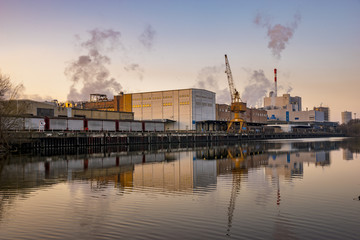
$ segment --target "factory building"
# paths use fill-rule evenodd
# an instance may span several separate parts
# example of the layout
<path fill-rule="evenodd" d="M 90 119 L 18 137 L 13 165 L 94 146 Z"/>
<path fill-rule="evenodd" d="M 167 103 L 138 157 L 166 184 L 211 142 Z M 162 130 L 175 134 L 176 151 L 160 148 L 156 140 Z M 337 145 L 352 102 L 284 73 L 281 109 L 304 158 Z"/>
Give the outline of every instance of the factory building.
<path fill-rule="evenodd" d="M 264 108 L 268 110 L 273 109 L 284 109 L 288 111 L 301 111 L 302 109 L 302 102 L 301 97 L 297 96 L 293 97 L 290 96 L 290 94 L 283 94 L 283 96 L 278 97 L 272 92 L 270 92 L 269 97 L 265 97 L 264 100 Z"/>
<path fill-rule="evenodd" d="M 81 108 L 88 109 L 93 109 L 107 111 L 122 111 L 127 112 L 123 110 L 120 110 L 120 100 L 121 94 L 117 96 L 114 96 L 114 99 L 110 100 L 108 100 L 107 96 L 103 94 L 90 94 L 90 101 L 88 102 L 81 103 Z"/>
<path fill-rule="evenodd" d="M 347 124 L 351 119 L 352 121 L 352 112 L 344 111 L 345 112 L 341 112 L 341 116 L 342 124 Z"/>
<path fill-rule="evenodd" d="M 268 116 L 268 121 L 276 121 L 297 122 L 323 122 L 324 120 L 324 112 L 316 111 L 317 110 L 301 111 L 289 111 L 285 109 L 276 109 L 272 110 L 267 110 Z"/>
<path fill-rule="evenodd" d="M 284 94 L 280 96 L 277 95 L 277 69 L 274 69 L 274 83 L 275 91 L 270 91 L 269 96 L 264 98 L 264 107 L 267 111 L 267 115 L 268 121 L 275 121 L 298 122 L 323 122 L 325 119 L 325 114 L 328 118 L 329 109 L 321 108 L 314 108 L 314 110 L 307 111 L 302 111 L 302 101 L 301 97 L 297 96 L 293 97 L 288 94 Z"/>
<path fill-rule="evenodd" d="M 134 112 L 134 120 L 160 120 L 167 121 L 166 130 L 196 130 L 196 121 L 211 120 L 215 120 L 215 93 L 207 90 L 190 88 L 192 89 L 189 89 L 161 91 L 124 94 L 119 96 L 119 111 Z"/>
<path fill-rule="evenodd" d="M 273 92 L 270 92 L 269 97 L 264 97 L 264 107 L 267 111 L 268 119 L 270 121 L 305 122 L 321 122 L 325 121 L 325 113 L 327 113 L 327 118 L 328 120 L 328 112 L 329 114 L 328 107 L 326 112 L 324 107 L 321 111 L 315 108 L 312 110 L 302 111 L 302 102 L 301 97 L 295 96 L 297 97 L 291 97 L 290 94 L 284 94 L 279 97 L 275 96 Z"/>

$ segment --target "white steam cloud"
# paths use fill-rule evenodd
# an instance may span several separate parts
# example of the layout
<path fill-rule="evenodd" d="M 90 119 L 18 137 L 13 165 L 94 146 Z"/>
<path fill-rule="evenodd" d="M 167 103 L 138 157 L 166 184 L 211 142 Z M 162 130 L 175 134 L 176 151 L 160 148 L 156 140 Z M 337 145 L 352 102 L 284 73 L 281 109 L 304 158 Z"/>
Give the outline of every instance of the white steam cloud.
<path fill-rule="evenodd" d="M 44 101 L 50 101 L 54 100 L 51 96 L 47 95 L 45 96 L 41 96 L 37 94 L 28 94 L 26 93 L 26 89 L 24 85 L 22 84 L 20 84 L 18 90 L 18 97 L 21 99 L 29 99 L 31 100 L 43 102 Z"/>
<path fill-rule="evenodd" d="M 259 69 L 261 70 L 255 70 L 250 72 L 251 75 L 242 95 L 242 100 L 247 103 L 248 108 L 249 107 L 262 107 L 263 105 L 263 101 L 264 97 L 266 97 L 270 91 L 274 91 L 275 85 L 273 80 L 266 77 L 263 70 Z M 286 89 L 286 93 L 290 93 L 292 91 L 292 87 L 288 84 L 280 84 L 279 86 L 279 80 L 278 82 L 278 90 L 282 90 Z"/>
<path fill-rule="evenodd" d="M 119 39 L 121 35 L 120 32 L 109 29 L 110 30 L 103 30 L 96 29 L 89 31 L 90 39 L 79 44 L 88 53 L 80 56 L 78 58 L 70 63 L 65 70 L 65 74 L 72 82 L 68 96 L 67 95 L 68 100 L 76 101 L 89 99 L 89 95 L 92 93 L 100 93 L 105 94 L 112 98 L 114 92 L 119 92 L 122 88 L 120 84 L 115 79 L 110 77 L 110 73 L 106 66 L 110 64 L 111 62 L 110 58 L 103 53 L 106 52 L 115 50 L 120 43 Z M 76 88 L 79 84 L 83 87 L 79 90 Z"/>
<path fill-rule="evenodd" d="M 262 106 L 263 100 L 269 90 L 273 88 L 273 85 L 271 81 L 267 78 L 266 77 L 263 71 L 264 70 L 254 70 L 249 80 L 249 84 L 245 87 L 244 92 L 242 95 L 242 100 L 247 103 L 248 108 L 249 107 L 258 107 Z"/>
<path fill-rule="evenodd" d="M 151 49 L 153 45 L 154 40 L 156 33 L 155 29 L 150 25 L 147 25 L 145 29 L 141 35 L 140 35 L 138 39 L 140 42 L 146 49 L 151 50 Z"/>
<path fill-rule="evenodd" d="M 195 88 L 199 88 L 208 90 L 212 91 L 216 93 L 216 102 L 219 103 L 228 103 L 228 105 L 231 101 L 230 94 L 228 87 L 226 87 L 222 89 L 220 88 L 218 83 L 223 83 L 225 82 L 227 84 L 226 74 L 224 73 L 225 71 L 225 64 L 220 66 L 204 67 L 204 68 L 200 70 L 198 75 L 196 84 L 194 86 Z"/>
<path fill-rule="evenodd" d="M 254 22 L 255 24 L 265 28 L 267 28 L 267 35 L 269 38 L 268 48 L 271 49 L 273 56 L 277 58 L 278 59 L 280 59 L 281 55 L 281 53 L 285 48 L 291 38 L 292 38 L 295 31 L 301 19 L 301 17 L 299 13 L 298 13 L 294 16 L 294 20 L 290 25 L 286 26 L 280 24 L 272 25 L 272 24 L 269 19 L 260 14 L 259 14 L 255 17 Z"/>
<path fill-rule="evenodd" d="M 138 76 L 140 80 L 143 80 L 144 70 L 140 65 L 135 63 L 136 64 L 130 64 L 124 67 L 124 70 L 128 72 L 132 72 L 131 71 L 135 72 Z"/>

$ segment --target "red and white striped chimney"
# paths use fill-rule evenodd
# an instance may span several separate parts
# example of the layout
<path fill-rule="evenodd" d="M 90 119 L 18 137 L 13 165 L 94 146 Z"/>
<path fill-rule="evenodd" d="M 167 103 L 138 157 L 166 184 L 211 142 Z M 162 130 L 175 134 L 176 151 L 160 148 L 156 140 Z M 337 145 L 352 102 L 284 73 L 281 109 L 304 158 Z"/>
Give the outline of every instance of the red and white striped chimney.
<path fill-rule="evenodd" d="M 275 97 L 277 97 L 277 70 L 275 67 L 274 72 L 274 77 L 275 85 L 275 89 L 274 94 L 275 92 Z"/>

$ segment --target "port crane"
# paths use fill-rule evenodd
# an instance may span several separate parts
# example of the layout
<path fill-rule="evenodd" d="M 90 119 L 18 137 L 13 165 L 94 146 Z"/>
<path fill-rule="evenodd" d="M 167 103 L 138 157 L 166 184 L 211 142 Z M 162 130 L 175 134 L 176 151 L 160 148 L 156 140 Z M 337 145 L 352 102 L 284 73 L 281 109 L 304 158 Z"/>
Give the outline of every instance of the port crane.
<path fill-rule="evenodd" d="M 226 54 L 225 53 L 225 58 L 226 70 L 225 72 L 227 75 L 229 87 L 231 98 L 231 104 L 230 111 L 234 113 L 234 117 L 228 124 L 227 132 L 228 131 L 229 132 L 233 123 L 239 123 L 240 127 L 239 133 L 240 132 L 242 132 L 246 125 L 246 122 L 240 117 L 240 113 L 242 113 L 246 112 L 246 103 L 242 102 L 242 101 L 240 97 L 240 93 L 235 89 L 234 84 L 230 66 L 228 59 Z"/>

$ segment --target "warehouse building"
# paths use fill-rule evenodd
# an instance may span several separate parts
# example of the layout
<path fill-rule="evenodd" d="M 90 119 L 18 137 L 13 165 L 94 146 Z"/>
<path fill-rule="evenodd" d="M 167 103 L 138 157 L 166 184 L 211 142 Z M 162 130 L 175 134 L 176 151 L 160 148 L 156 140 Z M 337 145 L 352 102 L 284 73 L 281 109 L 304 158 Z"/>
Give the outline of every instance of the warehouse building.
<path fill-rule="evenodd" d="M 215 93 L 213 92 L 202 89 L 196 89 L 192 88 L 190 89 L 172 90 L 164 91 L 146 92 L 138 93 L 122 94 L 119 99 L 119 111 L 134 112 L 134 120 L 158 120 L 167 121 L 166 130 L 196 130 L 196 121 L 211 120 L 215 120 Z"/>

